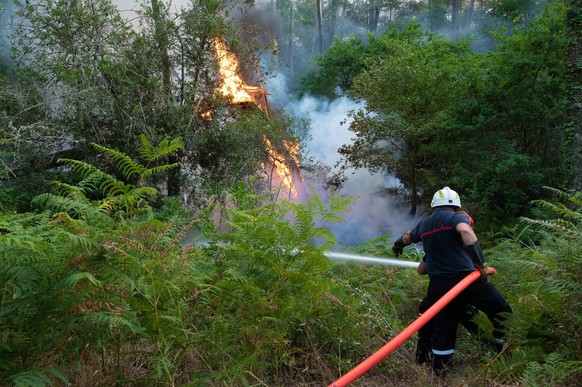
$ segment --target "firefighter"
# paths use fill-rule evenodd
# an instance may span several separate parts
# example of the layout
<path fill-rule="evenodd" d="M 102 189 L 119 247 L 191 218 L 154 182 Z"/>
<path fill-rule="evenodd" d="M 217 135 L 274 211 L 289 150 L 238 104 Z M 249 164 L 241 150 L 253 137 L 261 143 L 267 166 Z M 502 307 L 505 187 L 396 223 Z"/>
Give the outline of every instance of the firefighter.
<path fill-rule="evenodd" d="M 470 273 L 477 269 L 481 272 L 481 280 L 475 281 L 444 308 L 433 318 L 432 347 L 432 364 L 435 371 L 442 373 L 450 367 L 454 352 L 458 324 L 468 305 L 472 305 L 486 314 L 493 325 L 493 335 L 499 347 L 505 345 L 503 325 L 507 313 L 511 313 L 511 308 L 507 302 L 491 283 L 487 281 L 488 273 L 483 253 L 478 240 L 470 224 L 470 218 L 458 211 L 461 207 L 460 196 L 447 186 L 434 194 L 431 206 L 434 210 L 432 214 L 419 222 L 413 229 L 408 231 L 395 241 L 392 249 L 396 257 L 401 254 L 405 246 L 422 241 L 425 255 L 418 271 L 426 271 L 429 277 L 429 284 L 426 298 L 422 307 L 427 309 Z"/>
<path fill-rule="evenodd" d="M 420 365 L 426 363 L 430 363 L 430 357 L 434 319 L 432 319 L 419 329 L 415 357 L 416 363 Z M 468 332 L 477 337 L 480 342 L 487 345 L 493 344 L 485 338 L 485 334 L 473 320 L 480 311 L 473 306 L 468 304 L 459 318 L 459 322 Z M 421 302 L 418 309 L 421 316 L 430 306 L 428 297 L 425 297 Z M 457 212 L 467 217 L 470 227 L 474 228 L 474 219 L 466 212 L 458 209 Z M 418 268 L 418 273 L 422 275 L 427 274 L 426 269 L 426 265 L 423 259 Z"/>

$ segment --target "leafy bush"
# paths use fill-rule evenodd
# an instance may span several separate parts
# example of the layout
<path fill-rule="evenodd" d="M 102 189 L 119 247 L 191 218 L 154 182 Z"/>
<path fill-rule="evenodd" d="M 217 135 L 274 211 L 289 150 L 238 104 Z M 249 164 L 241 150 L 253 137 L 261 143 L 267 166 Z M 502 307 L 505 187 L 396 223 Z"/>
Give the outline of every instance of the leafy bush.
<path fill-rule="evenodd" d="M 490 251 L 495 264 L 507 275 L 502 277 L 502 285 L 507 288 L 514 311 L 511 317 L 511 346 L 517 349 L 510 354 L 500 356 L 497 362 L 492 365 L 492 370 L 509 381 L 527 381 L 538 375 L 542 385 L 544 380 L 562 383 L 581 371 L 581 363 L 571 359 L 580 359 L 580 334 L 582 327 L 582 303 L 579 296 L 582 292 L 582 286 L 579 280 L 582 275 L 582 202 L 580 192 L 572 194 L 556 189 L 547 189 L 556 196 L 553 201 L 538 200 L 531 203 L 547 214 L 541 219 L 523 218 L 515 229 L 513 238 L 503 241 Z M 563 366 L 556 367 L 556 359 L 563 359 Z M 519 358 L 520 367 L 516 367 L 515 362 Z"/>
<path fill-rule="evenodd" d="M 318 222 L 340 221 L 334 213 L 345 209 L 348 200 L 333 196 L 326 206 L 316 195 L 304 205 L 285 201 L 269 202 L 240 188 L 229 199 L 231 205 L 226 208 L 226 231 L 212 227 L 207 230 L 208 246 L 204 251 L 214 258 L 216 271 L 211 291 L 201 302 L 206 320 L 207 349 L 209 357 L 206 362 L 211 368 L 213 382 L 237 383 L 244 379 L 249 383 L 256 378 L 263 381 L 283 382 L 290 367 L 298 363 L 306 364 L 317 357 L 308 351 L 320 351 L 318 342 L 330 337 L 322 331 L 333 329 L 335 320 L 329 321 L 335 312 L 335 286 L 328 276 L 330 262 L 321 249 L 334 244 L 334 237 L 326 228 L 318 226 Z M 315 240 L 324 241 L 321 247 L 316 246 Z"/>
<path fill-rule="evenodd" d="M 156 370 L 155 378 L 172 381 L 173 373 L 165 357 L 175 340 L 167 338 L 178 337 L 179 325 L 173 324 L 180 316 L 183 299 L 179 297 L 181 285 L 191 285 L 198 276 L 187 276 L 196 267 L 191 260 L 185 260 L 183 249 L 180 245 L 181 236 L 171 224 L 166 226 L 154 220 L 131 222 L 135 215 L 150 210 L 146 199 L 156 193 L 153 188 L 137 187 L 119 180 L 88 164 L 67 160 L 84 178 L 76 185 L 56 183 L 58 194 L 43 194 L 34 201 L 46 211 L 39 214 L 0 214 L 0 291 L 0 320 L 4 329 L 0 349 L 0 369 L 2 380 L 16 384 L 31 383 L 42 385 L 52 378 L 66 379 L 58 369 L 62 363 L 70 368 L 86 352 L 102 350 L 102 367 L 106 369 L 113 363 L 114 373 L 122 374 L 120 348 L 123 341 L 138 343 L 145 338 L 153 344 L 150 362 Z M 127 158 L 124 154 L 101 147 L 96 148 L 116 158 L 127 179 L 135 173 L 144 178 L 173 166 L 145 167 Z M 145 158 L 154 161 L 176 143 L 167 141 L 154 149 L 144 138 L 142 142 Z M 110 359 L 104 352 L 112 349 L 115 356 Z"/>

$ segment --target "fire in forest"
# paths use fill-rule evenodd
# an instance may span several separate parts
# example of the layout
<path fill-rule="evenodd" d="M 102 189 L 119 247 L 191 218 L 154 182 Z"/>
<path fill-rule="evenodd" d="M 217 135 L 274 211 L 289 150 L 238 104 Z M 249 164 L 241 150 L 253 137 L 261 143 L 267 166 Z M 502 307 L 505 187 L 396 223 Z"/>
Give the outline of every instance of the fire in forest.
<path fill-rule="evenodd" d="M 238 74 L 239 61 L 235 54 L 229 51 L 225 43 L 216 38 L 213 42 L 219 66 L 219 71 L 221 78 L 221 86 L 219 90 L 222 95 L 230 99 L 233 104 L 240 103 L 251 102 L 261 107 L 254 96 L 259 95 L 265 95 L 264 89 L 246 84 Z"/>
<path fill-rule="evenodd" d="M 298 199 L 298 193 L 295 182 L 297 180 L 294 176 L 293 170 L 291 168 L 287 163 L 286 158 L 274 148 L 266 136 L 263 136 L 266 149 L 270 159 L 274 163 L 275 170 L 281 181 L 281 185 L 287 188 L 290 199 Z M 296 162 L 296 166 L 298 166 L 298 159 L 296 153 L 290 153 L 291 158 Z"/>
<path fill-rule="evenodd" d="M 218 62 L 221 81 L 219 92 L 233 104 L 241 104 L 252 103 L 269 115 L 267 102 L 265 89 L 247 84 L 241 77 L 238 72 L 239 63 L 238 59 L 234 53 L 230 52 L 225 43 L 216 37 L 213 42 Z M 289 198 L 294 200 L 298 198 L 297 183 L 301 182 L 301 176 L 299 170 L 299 160 L 298 156 L 299 146 L 299 142 L 285 141 L 284 145 L 286 149 L 285 155 L 279 152 L 272 144 L 266 136 L 263 136 L 263 141 L 270 160 L 274 168 L 275 175 L 270 175 L 270 187 L 279 186 L 287 191 Z M 269 168 L 265 166 L 267 173 Z"/>

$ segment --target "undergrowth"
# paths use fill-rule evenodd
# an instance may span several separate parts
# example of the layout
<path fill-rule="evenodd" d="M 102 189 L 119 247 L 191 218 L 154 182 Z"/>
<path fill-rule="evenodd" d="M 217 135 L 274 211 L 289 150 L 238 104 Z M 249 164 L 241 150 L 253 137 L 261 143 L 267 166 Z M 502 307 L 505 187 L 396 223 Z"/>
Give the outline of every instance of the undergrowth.
<path fill-rule="evenodd" d="M 168 140 L 155 148 L 144 139 L 144 163 L 128 159 L 123 153 L 95 147 L 112 158 L 121 178 L 90 165 L 67 161 L 80 176 L 77 185 L 55 184 L 56 192 L 37 197 L 38 213 L 0 213 L 0 383 L 4 385 L 270 385 L 325 385 L 342 376 L 413 322 L 428 282 L 413 270 L 377 265 L 331 262 L 323 252 L 336 248 L 365 255 L 389 256 L 390 235 L 353 248 L 340 247 L 325 225 L 342 220 L 338 215 L 348 210 L 351 199 L 333 195 L 326 203 L 314 194 L 306 203 L 274 202 L 242 186 L 230 191 L 223 202 L 223 227 L 217 228 L 209 213 L 192 219 L 168 199 L 162 208 L 151 207 L 157 191 L 146 184 L 149 177 L 175 167 L 158 164 L 159 156 L 180 145 Z M 514 311 L 508 321 L 509 348 L 499 355 L 460 329 L 455 369 L 444 378 L 433 375 L 430 368 L 413 364 L 414 336 L 354 384 L 370 386 L 481 385 L 568 385 L 581 376 L 580 347 L 582 326 L 581 293 L 581 195 L 554 190 L 556 200 L 534 202 L 540 217 L 525 219 L 484 251 L 490 263 L 499 273 L 491 279 L 510 302 Z M 194 226 L 204 230 L 203 238 L 186 244 L 187 236 Z M 420 251 L 411 251 L 403 259 L 420 261 Z M 487 330 L 485 317 L 476 319 Z"/>

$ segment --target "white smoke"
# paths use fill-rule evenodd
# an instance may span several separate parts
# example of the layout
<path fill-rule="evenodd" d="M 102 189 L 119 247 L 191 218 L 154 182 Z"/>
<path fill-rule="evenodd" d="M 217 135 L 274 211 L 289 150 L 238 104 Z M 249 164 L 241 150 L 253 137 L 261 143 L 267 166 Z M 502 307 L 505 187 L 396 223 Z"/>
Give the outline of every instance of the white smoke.
<path fill-rule="evenodd" d="M 350 212 L 341 215 L 347 222 L 330 226 L 339 243 L 346 245 L 355 245 L 389 233 L 396 236 L 409 229 L 414 220 L 408 214 L 408 208 L 404 208 L 391 197 L 387 195 L 387 188 L 398 188 L 400 184 L 398 179 L 384 173 L 371 173 L 364 169 L 349 169 L 346 174 L 347 180 L 339 193 L 343 196 L 355 196 L 356 198 Z M 295 99 L 288 93 L 287 80 L 283 75 L 279 74 L 266 80 L 266 88 L 270 96 L 270 104 L 275 107 L 294 117 L 308 117 L 310 121 L 309 141 L 302 145 L 314 160 L 332 167 L 333 172 L 340 171 L 335 165 L 342 157 L 337 151 L 342 145 L 352 143 L 355 134 L 349 130 L 350 120 L 347 113 L 363 108 L 363 104 L 354 101 L 344 96 L 331 101 L 324 98 L 316 98 L 312 96 L 306 96 L 300 99 Z"/>

